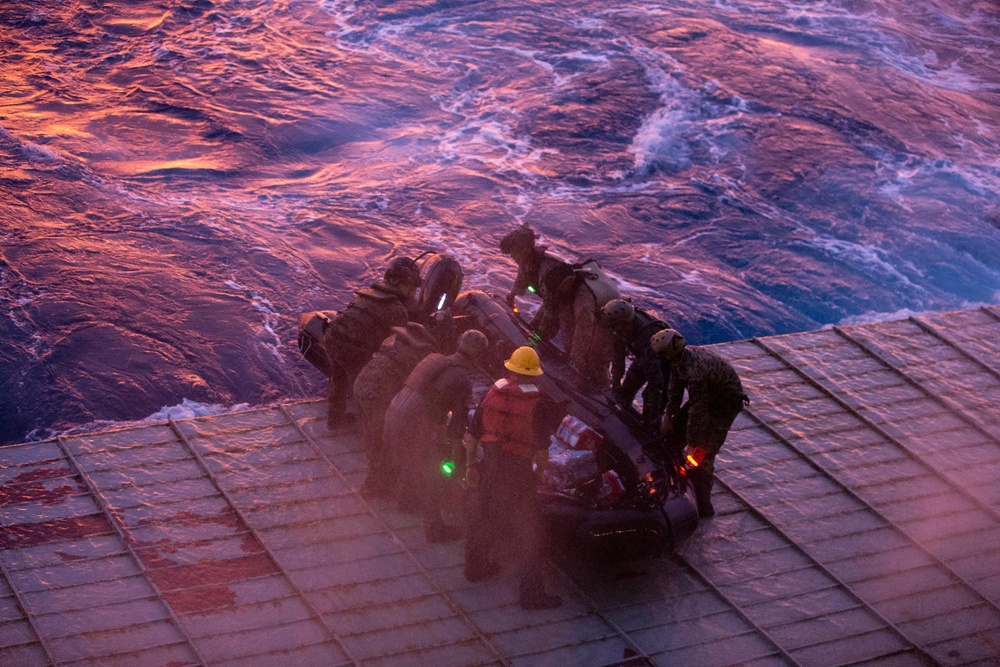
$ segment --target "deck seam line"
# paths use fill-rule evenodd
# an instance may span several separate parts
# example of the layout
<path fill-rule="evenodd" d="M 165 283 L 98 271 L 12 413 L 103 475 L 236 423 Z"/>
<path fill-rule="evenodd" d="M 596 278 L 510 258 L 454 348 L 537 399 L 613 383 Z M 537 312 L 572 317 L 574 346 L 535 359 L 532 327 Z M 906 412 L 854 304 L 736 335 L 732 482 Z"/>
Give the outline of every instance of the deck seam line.
<path fill-rule="evenodd" d="M 774 357 L 785 363 L 788 368 L 803 378 L 806 382 L 838 404 L 848 413 L 878 435 L 886 442 L 894 446 L 917 462 L 932 475 L 954 490 L 973 505 L 981 509 L 1000 523 L 1000 513 L 994 508 L 971 495 L 962 487 L 929 462 L 921 455 L 903 444 L 885 429 L 861 413 L 830 388 L 818 379 L 807 373 L 790 361 L 780 352 L 757 338 L 752 340 Z M 755 417 L 759 423 L 766 426 L 770 433 L 777 439 L 809 461 L 813 467 L 835 481 L 838 485 L 849 489 L 845 483 L 836 478 L 822 466 L 812 461 L 812 459 L 760 418 Z M 851 489 L 851 496 L 860 500 L 859 496 Z M 747 414 L 752 414 L 751 410 L 746 410 Z"/>
<path fill-rule="evenodd" d="M 866 609 L 878 620 L 921 655 L 933 664 L 937 663 L 920 645 L 908 636 L 894 623 L 887 618 L 841 578 L 828 569 L 821 561 L 804 547 L 796 542 L 781 528 L 771 519 L 759 510 L 740 493 L 717 474 L 717 481 L 747 507 L 747 511 L 763 521 L 784 539 L 790 543 L 794 549 L 804 556 L 832 581 L 852 598 Z M 809 647 L 799 647 L 798 651 Z M 751 415 L 756 419 L 757 415 Z"/>
<path fill-rule="evenodd" d="M 744 411 L 776 440 L 799 455 L 805 462 L 822 475 L 842 488 L 847 495 L 868 509 L 883 522 L 930 558 L 970 591 L 994 610 L 1000 612 L 1000 607 L 959 574 L 901 527 L 885 518 L 873 505 L 861 497 L 835 474 L 818 463 L 809 455 L 797 447 L 749 408 Z M 759 339 L 754 338 L 754 342 L 770 354 L 781 361 L 817 389 L 842 405 L 850 414 L 868 425 L 888 442 L 914 457 L 920 464 L 935 474 L 940 476 L 933 467 L 894 438 L 855 410 L 831 390 L 787 360 L 781 353 L 773 349 Z M 942 479 L 951 486 L 955 486 L 948 478 Z M 974 498 L 967 498 L 975 505 L 979 505 Z"/>
<path fill-rule="evenodd" d="M 511 667 L 511 663 L 453 598 L 428 569 L 419 560 L 413 552 L 391 528 L 357 489 L 350 482 L 345 474 L 302 427 L 298 420 L 293 417 L 282 403 L 278 408 L 284 417 L 331 467 L 346 485 L 352 495 L 356 496 L 368 513 L 382 529 L 395 542 L 423 576 L 452 609 L 472 631 L 474 636 L 505 666 Z"/>
<path fill-rule="evenodd" d="M 853 416 L 861 420 L 885 439 L 912 457 L 941 480 L 958 491 L 961 495 L 990 515 L 1000 523 L 1000 511 L 969 493 L 964 486 L 959 484 L 946 474 L 926 460 L 924 456 L 908 447 L 884 428 L 862 414 L 838 395 L 834 390 L 826 386 L 816 378 L 803 371 L 789 361 L 779 352 L 771 349 L 762 343 L 760 344 L 766 348 L 791 367 L 812 385 L 833 399 Z M 982 428 L 973 418 L 960 409 L 952 408 L 943 398 L 935 396 L 900 370 L 896 368 L 868 346 L 838 327 L 834 327 L 834 331 L 846 341 L 861 349 L 866 354 L 880 363 L 933 400 L 939 403 L 946 411 L 955 412 L 964 421 L 991 440 L 997 442 L 997 437 Z"/>
<path fill-rule="evenodd" d="M 32 631 L 35 635 L 42 650 L 50 663 L 54 665 L 59 664 L 55 659 L 46 642 L 35 622 L 35 618 L 32 614 L 28 613 L 28 608 L 26 602 L 11 576 L 9 570 L 1 557 L 0 560 L 0 570 L 6 579 L 9 586 L 13 594 L 18 607 Z"/>
<path fill-rule="evenodd" d="M 974 353 L 968 350 L 959 343 L 940 330 L 924 318 L 917 316 L 912 316 L 908 319 L 928 334 L 938 339 L 973 362 L 984 370 L 998 379 L 1000 379 L 1000 369 L 997 369 Z"/>
<path fill-rule="evenodd" d="M 610 617 L 580 585 L 561 568 L 551 563 L 552 568 L 564 579 L 577 595 L 585 600 L 592 613 L 598 617 L 631 648 L 638 653 L 633 657 L 640 657 L 652 661 L 651 654 L 642 647 Z"/>
<path fill-rule="evenodd" d="M 143 578 L 153 590 L 172 621 L 181 637 L 185 640 L 199 662 L 204 666 L 207 662 L 190 635 L 184 627 L 171 605 L 167 601 L 161 588 L 148 574 L 148 569 L 139 557 L 132 540 L 126 531 L 123 522 L 119 520 L 116 514 L 89 475 L 80 465 L 66 441 L 65 436 L 59 435 L 56 440 L 61 450 L 75 468 L 88 488 L 100 510 L 113 528 L 124 545 Z"/>
<path fill-rule="evenodd" d="M 720 586 L 715 583 L 697 566 L 688 559 L 676 551 L 671 551 L 669 556 L 689 570 L 722 600 L 731 607 L 732 611 L 749 624 L 750 628 L 764 638 L 779 653 L 792 664 L 798 667 L 803 667 L 801 662 L 790 653 L 765 629 L 751 617 L 746 609 L 734 601 Z"/>
<path fill-rule="evenodd" d="M 799 455 L 806 463 L 823 476 L 842 488 L 852 499 L 861 504 L 881 520 L 885 525 L 898 533 L 936 563 L 940 565 L 957 580 L 994 609 L 1000 612 L 1000 607 L 933 553 L 901 526 L 889 520 L 873 505 L 861 497 L 853 488 L 843 481 L 832 471 L 819 464 L 808 454 L 796 446 L 753 411 L 748 408 L 744 411 L 776 440 Z M 951 487 L 957 486 L 947 478 L 942 477 L 936 469 L 875 424 L 856 411 L 832 391 L 791 363 L 779 352 L 770 348 L 757 339 L 753 339 L 764 349 L 798 373 L 810 384 L 842 405 L 851 415 L 865 423 L 888 442 L 910 455 L 923 466 Z M 982 507 L 975 499 L 959 493 L 977 507 Z M 995 516 L 991 510 L 988 514 Z"/>
<path fill-rule="evenodd" d="M 300 597 L 307 608 L 327 634 L 343 652 L 350 663 L 357 666 L 361 665 L 347 648 L 339 636 L 327 623 L 319 611 L 308 597 L 300 588 L 293 579 L 290 574 L 281 564 L 264 541 L 259 532 L 248 520 L 242 509 L 236 504 L 230 495 L 221 485 L 201 454 L 193 445 L 174 419 L 169 419 L 168 423 L 179 439 L 181 443 L 191 454 L 209 479 L 263 549 L 270 560 L 292 588 Z"/>
<path fill-rule="evenodd" d="M 833 330 L 839 335 L 862 350 L 868 356 L 882 364 L 885 368 L 894 373 L 906 383 L 943 407 L 947 411 L 954 413 L 962 420 L 995 443 L 1000 444 L 1000 438 L 974 416 L 966 412 L 961 405 L 946 396 L 936 394 L 911 377 L 904 371 L 894 365 L 868 343 L 851 334 L 840 327 L 834 327 Z M 976 361 L 968 355 L 963 355 L 974 362 Z M 960 348 L 955 348 L 960 354 L 964 354 Z M 948 342 L 939 336 L 938 338 L 948 344 Z M 932 332 L 927 333 L 933 336 Z"/>

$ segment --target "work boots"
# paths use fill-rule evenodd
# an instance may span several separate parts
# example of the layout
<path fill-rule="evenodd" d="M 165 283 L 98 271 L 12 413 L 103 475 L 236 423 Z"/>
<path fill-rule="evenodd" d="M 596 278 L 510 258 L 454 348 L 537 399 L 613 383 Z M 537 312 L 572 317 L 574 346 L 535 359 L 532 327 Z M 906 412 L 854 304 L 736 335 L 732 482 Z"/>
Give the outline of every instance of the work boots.
<path fill-rule="evenodd" d="M 707 474 L 703 469 L 695 468 L 690 471 L 689 476 L 694 490 L 699 516 L 707 518 L 716 514 L 711 502 L 711 492 L 713 484 L 713 478 L 711 474 Z"/>

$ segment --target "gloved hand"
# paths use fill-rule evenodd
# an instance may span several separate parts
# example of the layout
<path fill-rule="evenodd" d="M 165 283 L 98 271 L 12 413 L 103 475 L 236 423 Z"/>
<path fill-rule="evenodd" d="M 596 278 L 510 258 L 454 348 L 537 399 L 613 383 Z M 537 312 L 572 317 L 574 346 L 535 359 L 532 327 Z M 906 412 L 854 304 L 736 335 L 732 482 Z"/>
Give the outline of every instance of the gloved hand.
<path fill-rule="evenodd" d="M 511 291 L 506 297 L 506 302 L 509 307 L 513 310 L 517 309 L 515 298 L 516 295 Z"/>

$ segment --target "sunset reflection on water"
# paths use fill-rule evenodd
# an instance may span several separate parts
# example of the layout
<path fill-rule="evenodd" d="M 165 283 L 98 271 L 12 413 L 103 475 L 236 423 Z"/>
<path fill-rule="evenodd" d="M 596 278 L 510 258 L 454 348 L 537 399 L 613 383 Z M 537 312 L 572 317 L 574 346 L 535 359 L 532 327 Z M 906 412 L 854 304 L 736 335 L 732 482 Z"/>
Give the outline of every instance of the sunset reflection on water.
<path fill-rule="evenodd" d="M 220 406 L 319 395 L 323 382 L 293 346 L 298 311 L 344 306 L 353 289 L 377 278 L 389 257 L 431 249 L 453 253 L 464 265 L 467 287 L 506 290 L 515 268 L 496 249 L 501 234 L 526 220 L 561 254 L 597 258 L 638 304 L 658 309 L 693 342 L 715 342 L 999 300 L 998 8 L 974 1 L 945 9 L 921 3 L 685 3 L 505 3 L 181 0 L 152 3 L 41 1 L 0 5 L 4 89 L 0 114 L 0 443 L 98 419 L 137 419 L 184 401 Z"/>

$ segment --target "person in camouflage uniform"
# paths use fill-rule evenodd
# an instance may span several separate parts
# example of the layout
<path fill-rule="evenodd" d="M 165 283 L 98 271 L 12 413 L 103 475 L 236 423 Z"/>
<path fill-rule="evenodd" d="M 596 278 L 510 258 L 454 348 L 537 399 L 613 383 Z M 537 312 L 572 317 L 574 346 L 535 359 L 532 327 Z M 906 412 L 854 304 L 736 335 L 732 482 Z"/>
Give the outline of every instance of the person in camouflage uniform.
<path fill-rule="evenodd" d="M 356 298 L 331 321 L 325 332 L 323 344 L 329 368 L 328 427 L 333 428 L 345 420 L 347 400 L 356 376 L 392 331 L 392 327 L 405 325 L 409 319 L 408 304 L 420 284 L 420 275 L 413 260 L 401 256 L 392 261 L 386 271 L 383 280 L 356 292 Z"/>
<path fill-rule="evenodd" d="M 418 363 L 390 404 L 385 415 L 384 440 L 399 473 L 397 485 L 401 506 L 418 505 L 422 511 L 425 536 L 428 542 L 447 542 L 461 537 L 461 529 L 446 524 L 442 512 L 444 481 L 440 471 L 442 461 L 460 450 L 472 397 L 470 370 L 488 348 L 488 340 L 482 332 L 472 329 L 461 333 L 455 353 L 447 356 L 432 352 Z"/>
<path fill-rule="evenodd" d="M 669 326 L 651 313 L 635 307 L 627 301 L 619 299 L 608 302 L 601 311 L 602 322 L 613 334 L 611 369 L 612 390 L 616 400 L 625 407 L 630 408 L 639 389 L 645 387 L 642 392 L 642 418 L 645 423 L 657 426 L 664 409 L 667 379 L 669 375 L 669 365 L 652 351 L 650 340 L 653 334 Z M 626 371 L 626 358 L 630 353 L 634 359 Z"/>
<path fill-rule="evenodd" d="M 436 340 L 420 323 L 408 322 L 405 327 L 394 327 L 392 335 L 385 339 L 380 348 L 360 371 L 353 385 L 354 395 L 361 416 L 361 433 L 368 465 L 368 473 L 361 490 L 366 495 L 390 495 L 394 489 L 396 473 L 383 439 L 385 414 L 393 398 L 401 388 L 409 375 L 419 362 L 436 349 Z"/>
<path fill-rule="evenodd" d="M 609 331 L 600 324 L 600 310 L 610 300 L 621 298 L 617 286 L 603 272 L 595 259 L 572 265 L 549 252 L 546 246 L 536 245 L 537 235 L 529 225 L 523 224 L 505 236 L 500 243 L 500 251 L 514 259 L 519 270 L 507 299 L 508 306 L 515 308 L 515 297 L 521 296 L 527 291 L 536 292 L 543 301 L 530 324 L 543 340 L 549 340 L 561 331 L 565 349 L 574 365 L 586 379 L 602 387 L 610 386 L 609 369 L 612 343 Z"/>
<path fill-rule="evenodd" d="M 671 364 L 665 412 L 662 423 L 662 433 L 667 438 L 673 436 L 676 429 L 684 432 L 683 443 L 695 466 L 689 471 L 700 515 L 711 516 L 715 513 L 710 498 L 713 484 L 715 459 L 726 439 L 730 428 L 736 417 L 749 401 L 737 372 L 730 364 L 714 352 L 705 348 L 685 345 L 683 337 L 674 329 L 665 329 L 653 335 L 650 344 L 656 354 Z M 687 405 L 681 406 L 685 389 L 688 395 Z"/>

